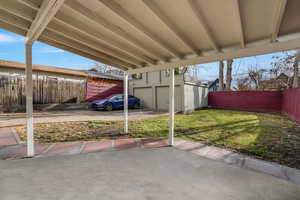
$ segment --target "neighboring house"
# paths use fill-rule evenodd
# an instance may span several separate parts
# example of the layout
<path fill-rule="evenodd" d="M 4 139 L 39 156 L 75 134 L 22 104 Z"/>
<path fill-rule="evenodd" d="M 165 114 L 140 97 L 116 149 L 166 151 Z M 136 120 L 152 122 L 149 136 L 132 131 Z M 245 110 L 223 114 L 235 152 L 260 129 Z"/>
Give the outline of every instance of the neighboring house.
<path fill-rule="evenodd" d="M 86 73 L 80 71 L 46 66 L 38 65 L 33 65 L 33 100 L 34 104 L 50 104 L 54 103 L 77 102 L 85 101 L 86 83 Z M 14 110 L 21 105 L 25 105 L 25 64 L 23 63 L 0 60 L 0 107 L 5 108 L 2 110 Z"/>
<path fill-rule="evenodd" d="M 261 81 L 260 86 L 261 89 L 264 90 L 272 90 L 276 91 L 283 90 L 290 88 L 292 88 L 293 82 L 293 76 L 289 76 L 284 73 L 281 73 L 280 75 L 275 78 L 272 78 L 268 80 L 265 80 Z M 300 77 L 298 79 L 300 82 Z"/>
<path fill-rule="evenodd" d="M 84 71 L 88 74 L 87 83 L 86 101 L 91 102 L 95 100 L 98 100 L 103 99 L 109 96 L 120 93 L 123 93 L 123 77 L 121 76 L 103 73 L 104 72 L 99 72 L 92 70 L 87 70 L 89 71 Z"/>
<path fill-rule="evenodd" d="M 92 71 L 82 71 L 39 65 L 33 65 L 33 100 L 34 104 L 51 104 L 72 103 L 76 103 L 88 101 L 89 102 L 96 100 L 105 98 L 108 96 L 119 93 L 123 93 L 123 79 L 121 76 L 113 75 Z M 15 111 L 24 109 L 25 101 L 25 64 L 23 63 L 0 60 L 0 111 Z"/>
<path fill-rule="evenodd" d="M 149 109 L 165 111 L 168 110 L 169 104 L 169 80 L 170 78 L 168 69 L 167 71 L 151 72 L 135 75 L 132 78 L 129 82 L 129 94 L 134 96 L 140 98 L 142 106 Z M 185 74 L 175 74 L 175 110 L 178 111 L 189 112 L 199 108 L 206 107 L 207 105 L 207 97 L 208 91 L 206 86 L 203 86 L 193 82 L 187 81 L 186 80 Z"/>
<path fill-rule="evenodd" d="M 219 91 L 219 78 L 218 78 L 213 81 L 208 83 L 208 91 L 211 92 Z M 223 86 L 224 84 L 223 88 L 227 87 L 226 86 L 224 83 Z"/>

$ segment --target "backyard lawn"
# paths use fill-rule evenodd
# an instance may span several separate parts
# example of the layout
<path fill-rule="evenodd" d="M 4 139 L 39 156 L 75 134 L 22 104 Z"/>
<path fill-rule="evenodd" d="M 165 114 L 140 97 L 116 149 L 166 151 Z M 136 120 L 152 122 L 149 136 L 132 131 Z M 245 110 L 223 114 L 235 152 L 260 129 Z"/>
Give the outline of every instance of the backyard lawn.
<path fill-rule="evenodd" d="M 272 161 L 300 169 L 300 126 L 283 116 L 274 114 L 234 111 L 208 109 L 194 112 L 191 114 L 177 114 L 175 118 L 175 130 L 176 136 L 184 139 L 201 142 L 210 145 L 226 148 L 266 160 Z M 35 140 L 39 142 L 58 142 L 82 140 L 96 140 L 112 138 L 145 137 L 156 137 L 167 136 L 168 132 L 168 116 L 160 117 L 142 120 L 129 121 L 129 135 L 122 134 L 123 126 L 123 121 L 101 121 L 79 122 L 39 124 L 34 126 L 35 130 Z M 25 127 L 18 127 L 17 130 L 22 140 L 26 140 Z"/>

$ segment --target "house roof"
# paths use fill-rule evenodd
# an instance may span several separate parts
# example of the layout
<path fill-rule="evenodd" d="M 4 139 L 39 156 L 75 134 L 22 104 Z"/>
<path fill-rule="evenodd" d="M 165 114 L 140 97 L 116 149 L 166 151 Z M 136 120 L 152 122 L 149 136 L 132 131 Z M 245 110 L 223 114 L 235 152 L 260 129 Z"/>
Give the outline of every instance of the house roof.
<path fill-rule="evenodd" d="M 86 71 L 85 71 L 89 77 L 93 77 L 105 79 L 116 80 L 123 80 L 123 77 L 118 75 L 104 73 L 102 72 L 97 72 L 88 70 Z"/>
<path fill-rule="evenodd" d="M 61 68 L 49 66 L 39 65 L 33 64 L 32 67 L 34 71 L 40 71 L 57 73 L 71 75 L 78 76 L 82 76 L 86 77 L 88 75 L 84 72 L 80 71 Z M 25 63 L 16 62 L 3 60 L 0 60 L 0 67 L 12 68 L 25 70 L 25 67 L 26 69 Z"/>
<path fill-rule="evenodd" d="M 214 81 L 210 82 L 209 83 L 209 88 L 213 87 L 215 84 L 219 83 L 219 78 L 215 79 Z"/>
<path fill-rule="evenodd" d="M 50 1 L 36 0 L 32 1 L 26 0 L 10 0 L 8 1 L 0 1 L 0 28 L 25 36 L 29 39 L 40 41 L 64 50 L 122 69 L 127 70 L 129 74 L 146 72 L 191 65 L 258 55 L 299 48 L 300 44 L 299 0 L 236 0 L 232 1 L 210 0 L 177 0 L 175 4 L 173 0 L 110 0 L 66 1 L 62 0 Z"/>

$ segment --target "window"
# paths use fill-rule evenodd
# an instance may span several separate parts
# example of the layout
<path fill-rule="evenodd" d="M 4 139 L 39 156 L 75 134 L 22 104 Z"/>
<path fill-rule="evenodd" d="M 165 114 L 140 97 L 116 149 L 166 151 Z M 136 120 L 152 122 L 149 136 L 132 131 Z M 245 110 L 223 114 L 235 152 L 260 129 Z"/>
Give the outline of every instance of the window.
<path fill-rule="evenodd" d="M 170 75 L 170 69 L 166 69 L 164 74 L 165 74 L 166 77 L 169 77 Z"/>
<path fill-rule="evenodd" d="M 142 79 L 143 78 L 143 74 L 141 73 L 137 74 L 133 74 L 132 77 L 134 79 Z"/>

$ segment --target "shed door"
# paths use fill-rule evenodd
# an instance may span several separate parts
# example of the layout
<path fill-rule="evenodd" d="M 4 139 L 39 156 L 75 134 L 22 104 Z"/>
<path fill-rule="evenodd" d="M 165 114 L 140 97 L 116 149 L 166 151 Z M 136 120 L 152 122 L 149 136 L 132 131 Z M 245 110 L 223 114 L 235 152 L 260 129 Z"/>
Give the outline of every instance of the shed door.
<path fill-rule="evenodd" d="M 135 97 L 139 98 L 141 102 L 141 106 L 144 108 L 154 109 L 153 98 L 152 92 L 152 88 L 150 87 L 146 87 L 148 88 L 134 88 L 134 91 L 133 92 Z"/>
<path fill-rule="evenodd" d="M 157 106 L 157 110 L 164 111 L 168 111 L 169 107 L 169 87 L 167 86 L 161 86 L 156 88 L 156 96 Z M 180 87 L 181 86 L 176 86 L 175 89 L 175 111 L 182 111 L 182 91 Z"/>

